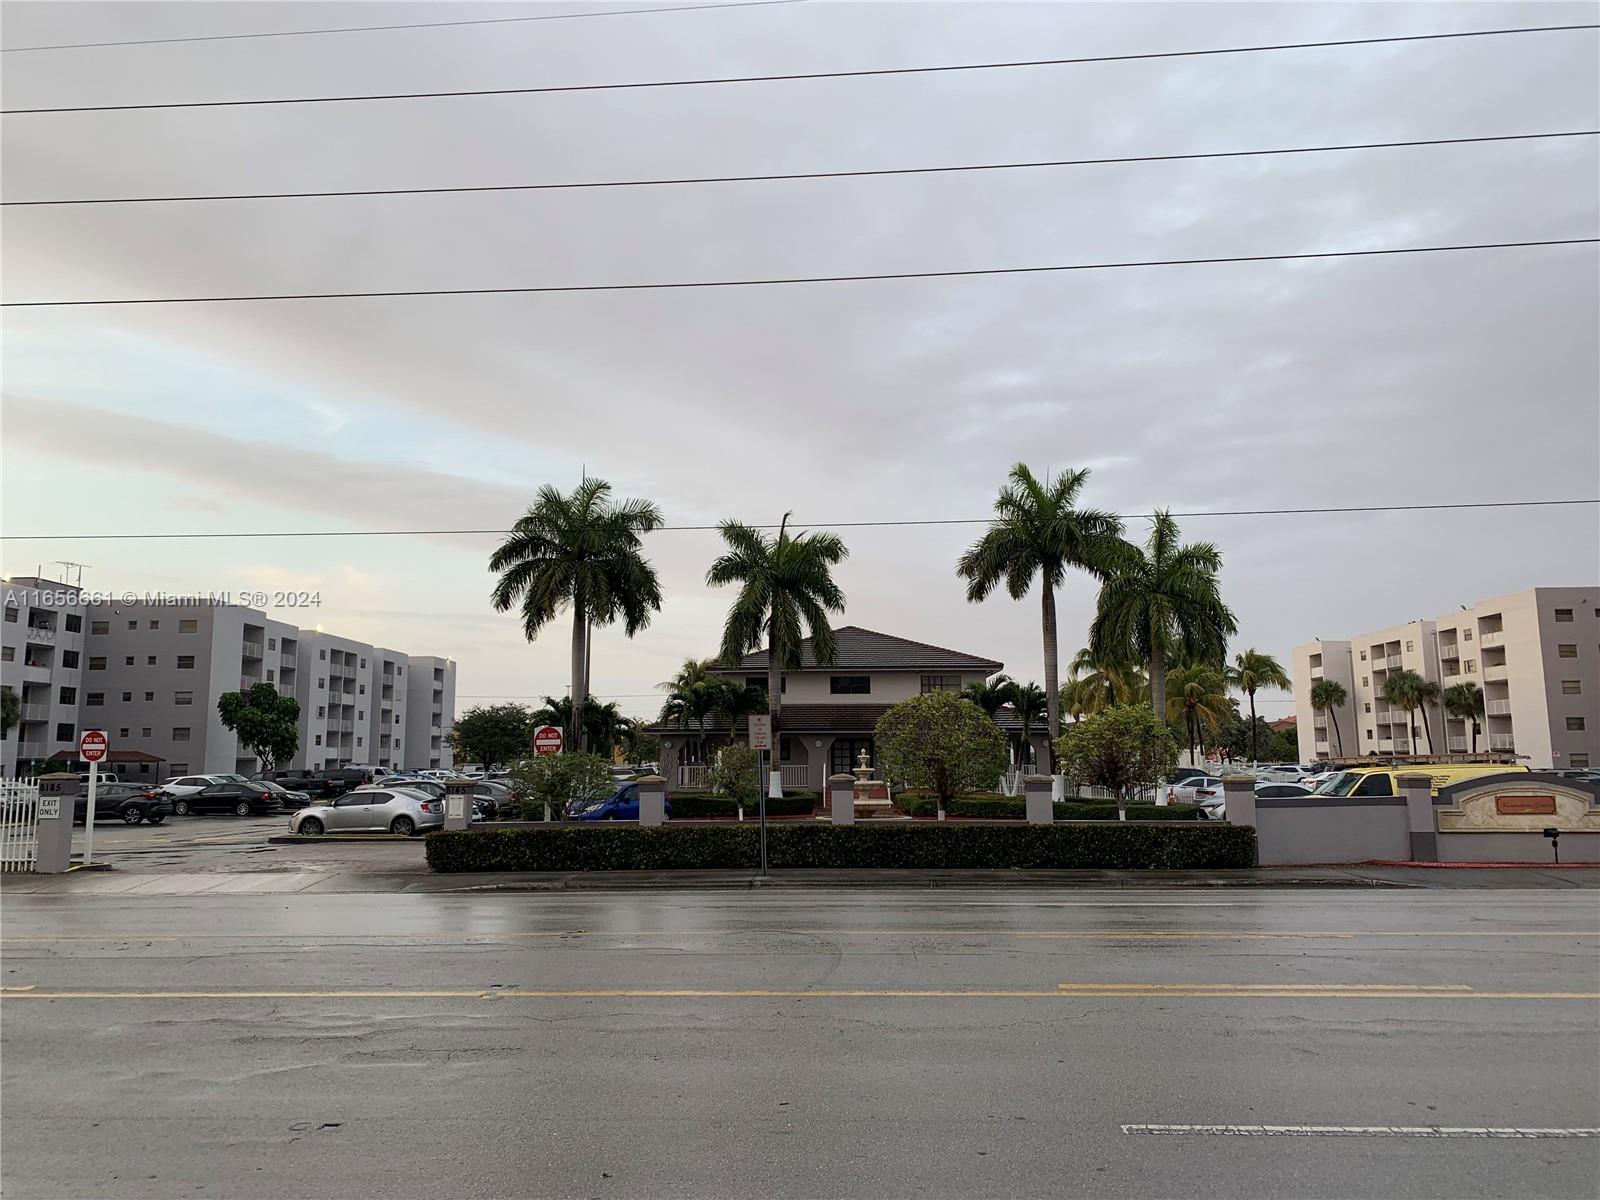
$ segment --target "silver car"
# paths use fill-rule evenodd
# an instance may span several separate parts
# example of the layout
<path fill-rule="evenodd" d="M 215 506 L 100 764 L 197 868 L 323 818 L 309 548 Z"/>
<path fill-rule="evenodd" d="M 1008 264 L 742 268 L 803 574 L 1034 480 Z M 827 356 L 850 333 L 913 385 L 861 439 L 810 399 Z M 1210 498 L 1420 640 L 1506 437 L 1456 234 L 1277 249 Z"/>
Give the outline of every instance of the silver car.
<path fill-rule="evenodd" d="M 310 806 L 294 813 L 289 822 L 290 832 L 315 836 L 327 832 L 387 832 L 408 836 L 442 827 L 444 822 L 444 801 L 400 787 L 391 788 L 370 785 L 347 792 L 327 802 Z"/>

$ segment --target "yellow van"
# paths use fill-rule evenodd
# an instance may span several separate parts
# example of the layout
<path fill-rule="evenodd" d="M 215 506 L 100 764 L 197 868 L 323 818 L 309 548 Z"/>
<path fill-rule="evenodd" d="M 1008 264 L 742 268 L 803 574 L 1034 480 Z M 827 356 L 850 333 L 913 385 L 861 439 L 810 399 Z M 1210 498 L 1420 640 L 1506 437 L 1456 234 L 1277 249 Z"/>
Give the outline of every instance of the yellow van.
<path fill-rule="evenodd" d="M 1352 767 L 1330 778 L 1317 788 L 1314 794 L 1337 796 L 1399 796 L 1398 777 L 1405 774 L 1427 774 L 1431 780 L 1430 794 L 1437 797 L 1441 788 L 1470 778 L 1510 773 L 1527 773 L 1528 768 L 1519 764 L 1477 763 L 1473 764 L 1412 764 Z"/>

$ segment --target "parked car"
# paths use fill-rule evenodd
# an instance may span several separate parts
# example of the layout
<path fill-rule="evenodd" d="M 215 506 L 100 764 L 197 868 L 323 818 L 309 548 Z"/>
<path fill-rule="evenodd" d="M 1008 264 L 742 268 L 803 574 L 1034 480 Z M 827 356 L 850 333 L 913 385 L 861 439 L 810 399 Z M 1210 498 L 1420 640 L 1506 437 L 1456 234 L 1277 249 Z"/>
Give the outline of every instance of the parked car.
<path fill-rule="evenodd" d="M 118 818 L 130 826 L 146 822 L 159 825 L 173 811 L 172 801 L 154 788 L 130 784 L 101 784 L 97 785 L 95 801 L 96 820 Z M 88 796 L 81 793 L 75 800 L 74 821 L 82 824 L 87 818 Z"/>
<path fill-rule="evenodd" d="M 98 771 L 97 776 L 98 784 L 117 783 L 121 782 L 118 774 L 110 771 Z M 87 786 L 91 777 L 88 772 L 80 772 L 78 778 L 81 786 Z"/>
<path fill-rule="evenodd" d="M 167 780 L 157 789 L 173 800 L 197 794 L 206 788 L 222 783 L 230 781 L 219 775 L 190 775 Z"/>
<path fill-rule="evenodd" d="M 327 803 L 314 805 L 292 814 L 289 825 L 291 832 L 318 836 L 325 832 L 390 832 L 407 836 L 443 826 L 444 802 L 404 788 L 369 787 L 349 791 Z"/>
<path fill-rule="evenodd" d="M 302 808 L 311 803 L 312 797 L 307 791 L 289 789 L 275 781 L 258 780 L 252 782 L 252 786 L 259 786 L 272 793 L 281 807 L 287 809 Z"/>
<path fill-rule="evenodd" d="M 278 812 L 279 802 L 263 783 L 247 781 L 241 782 L 232 781 L 216 783 L 191 794 L 179 796 L 173 800 L 173 812 L 179 816 L 208 812 L 231 812 L 238 816 Z"/>
<path fill-rule="evenodd" d="M 1167 803 L 1172 804 L 1196 804 L 1213 797 L 1220 799 L 1223 792 L 1222 780 L 1215 776 L 1201 775 L 1170 786 L 1167 793 Z"/>
<path fill-rule="evenodd" d="M 1311 795 L 1311 790 L 1301 783 L 1278 782 L 1257 782 L 1254 788 L 1255 794 L 1261 798 L 1287 798 Z"/>
<path fill-rule="evenodd" d="M 639 786 L 635 783 L 622 783 L 609 796 L 585 801 L 576 801 L 568 806 L 567 819 L 581 821 L 602 821 L 607 820 L 638 821 L 640 812 Z M 670 816 L 671 807 L 669 799 L 666 803 L 666 814 Z"/>
<path fill-rule="evenodd" d="M 1259 782 L 1282 783 L 1303 783 L 1305 779 L 1314 773 L 1311 768 L 1296 764 L 1268 764 L 1260 767 L 1256 773 L 1256 778 Z"/>
<path fill-rule="evenodd" d="M 482 803 L 489 811 L 489 819 L 498 819 L 515 815 L 518 805 L 516 798 L 510 787 L 500 783 L 485 781 L 474 782 L 471 792 L 475 805 Z"/>

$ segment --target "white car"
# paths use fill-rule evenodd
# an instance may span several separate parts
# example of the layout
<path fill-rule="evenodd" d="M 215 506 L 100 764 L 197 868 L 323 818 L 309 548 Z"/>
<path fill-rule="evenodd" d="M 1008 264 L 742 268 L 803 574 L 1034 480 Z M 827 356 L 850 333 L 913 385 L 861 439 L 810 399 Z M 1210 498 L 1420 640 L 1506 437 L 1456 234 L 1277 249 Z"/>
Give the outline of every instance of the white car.
<path fill-rule="evenodd" d="M 387 832 L 409 836 L 428 830 L 443 827 L 445 801 L 400 787 L 388 788 L 372 785 L 349 791 L 327 803 L 307 807 L 294 813 L 288 822 L 291 832 L 308 835 L 319 835 L 325 832 Z"/>
<path fill-rule="evenodd" d="M 211 774 L 209 775 L 194 775 L 179 777 L 166 781 L 157 790 L 172 799 L 197 795 L 201 790 L 221 783 L 246 781 L 235 775 Z"/>
<path fill-rule="evenodd" d="M 1169 786 L 1166 797 L 1167 804 L 1200 804 L 1204 806 L 1209 800 L 1219 805 L 1222 801 L 1223 791 L 1222 779 L 1215 776 L 1197 776 Z"/>
<path fill-rule="evenodd" d="M 1259 782 L 1278 783 L 1301 783 L 1313 773 L 1310 768 L 1296 764 L 1269 764 L 1259 768 L 1255 776 Z"/>

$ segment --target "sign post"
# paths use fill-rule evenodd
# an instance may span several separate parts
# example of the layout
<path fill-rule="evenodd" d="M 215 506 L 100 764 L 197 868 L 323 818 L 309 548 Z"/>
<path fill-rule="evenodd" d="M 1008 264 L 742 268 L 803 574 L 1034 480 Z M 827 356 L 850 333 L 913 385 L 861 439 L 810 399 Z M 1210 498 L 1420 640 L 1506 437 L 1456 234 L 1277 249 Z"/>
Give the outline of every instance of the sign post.
<path fill-rule="evenodd" d="M 766 821 L 766 789 L 761 786 L 762 766 L 769 762 L 772 751 L 772 719 L 770 714 L 756 714 L 749 717 L 749 746 L 758 752 L 758 813 L 760 860 L 760 875 L 767 876 L 768 864 Z"/>
<path fill-rule="evenodd" d="M 558 754 L 562 752 L 564 741 L 563 733 L 559 727 L 550 725 L 542 725 L 535 730 L 533 738 L 533 747 L 536 754 L 545 756 Z"/>
<path fill-rule="evenodd" d="M 80 738 L 79 747 L 79 757 L 89 763 L 89 774 L 85 818 L 85 832 L 83 865 L 87 867 L 92 863 L 92 851 L 99 763 L 106 755 L 108 748 L 107 734 L 102 730 L 84 730 Z"/>

